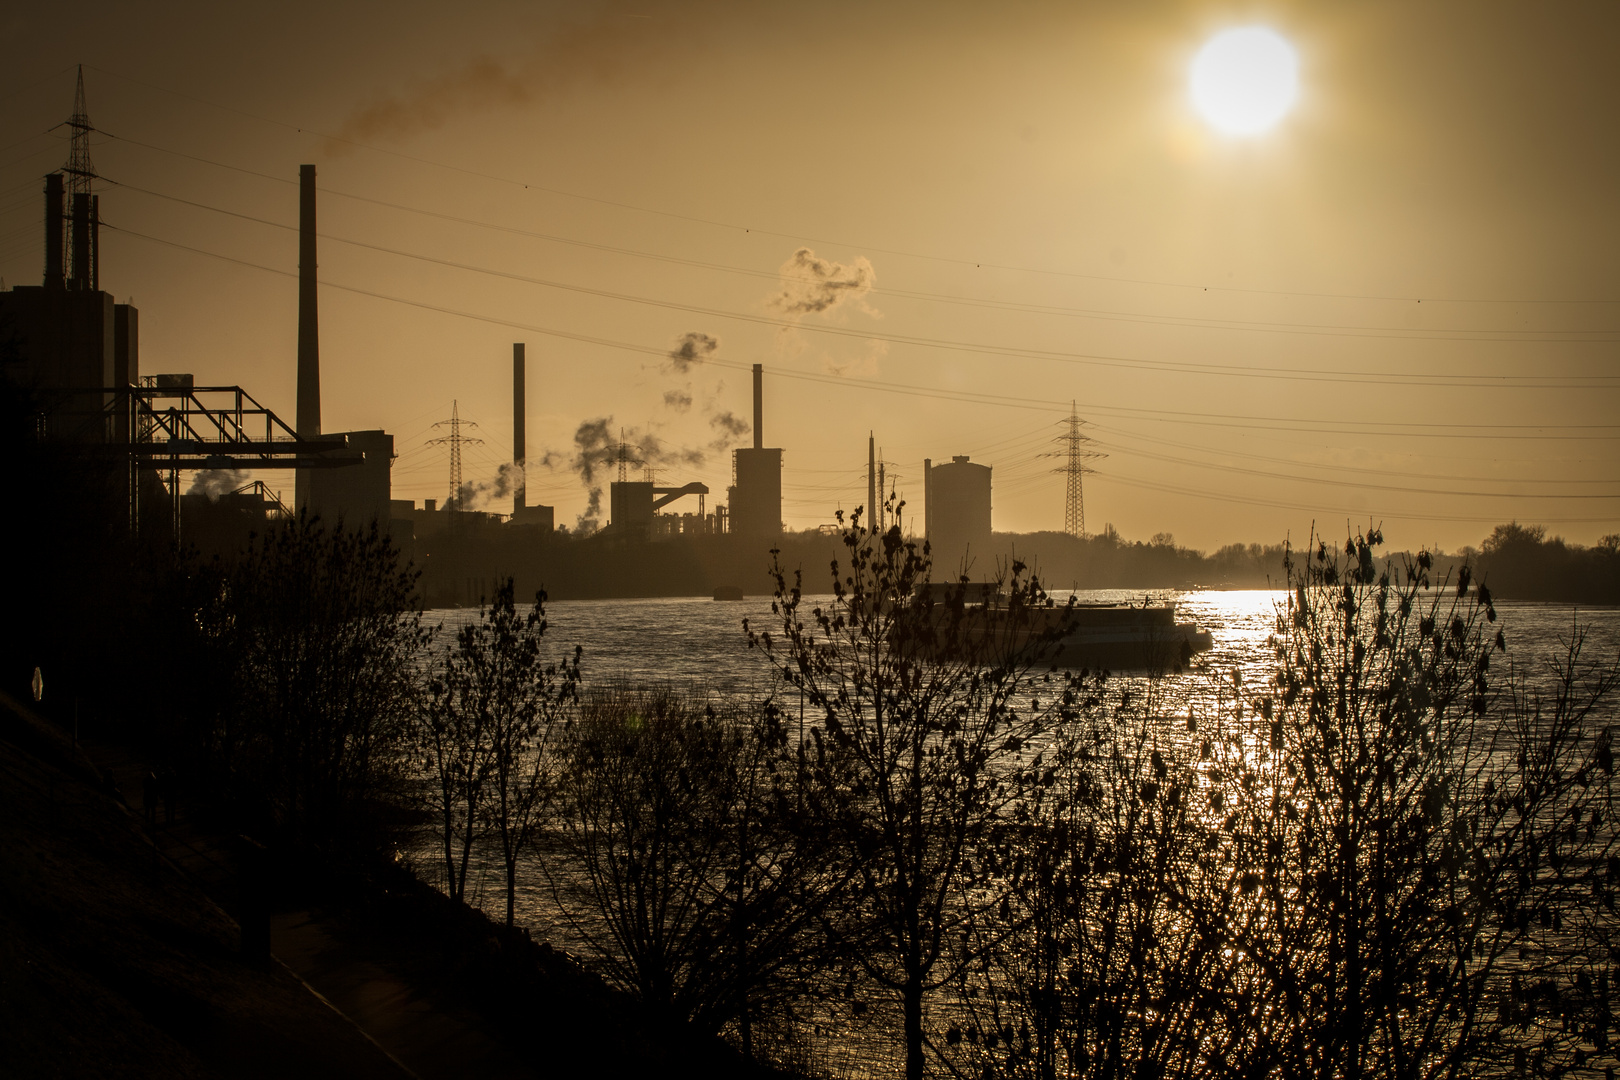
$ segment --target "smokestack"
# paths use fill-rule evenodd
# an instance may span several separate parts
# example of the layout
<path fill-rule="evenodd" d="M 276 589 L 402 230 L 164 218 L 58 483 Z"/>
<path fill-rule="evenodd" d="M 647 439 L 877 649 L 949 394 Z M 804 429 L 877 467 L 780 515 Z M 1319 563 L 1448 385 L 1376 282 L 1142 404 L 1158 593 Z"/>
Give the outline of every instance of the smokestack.
<path fill-rule="evenodd" d="M 880 460 L 878 464 L 878 475 L 879 479 L 878 488 L 879 499 L 878 526 L 880 532 L 886 531 L 886 516 L 885 507 L 888 494 L 885 475 L 885 463 Z"/>
<path fill-rule="evenodd" d="M 875 528 L 877 499 L 877 482 L 875 440 L 875 435 L 869 432 L 868 504 L 867 508 L 869 529 Z"/>
<path fill-rule="evenodd" d="M 760 449 L 764 448 L 763 431 L 762 364 L 755 363 L 753 367 L 754 430 L 754 449 Z"/>
<path fill-rule="evenodd" d="M 91 290 L 99 290 L 99 196 L 93 195 L 90 198 L 90 219 L 89 223 L 90 241 L 90 265 L 89 286 Z"/>
<path fill-rule="evenodd" d="M 298 326 L 296 430 L 299 436 L 312 436 L 321 434 L 321 409 L 317 293 L 315 165 L 307 164 L 300 166 L 299 321 Z"/>
<path fill-rule="evenodd" d="M 932 504 L 931 481 L 931 459 L 924 459 L 924 538 L 926 542 L 931 537 L 931 514 Z"/>
<path fill-rule="evenodd" d="M 513 343 L 513 421 L 514 465 L 516 473 L 516 481 L 514 493 L 514 517 L 526 507 L 526 372 L 525 343 Z"/>
<path fill-rule="evenodd" d="M 91 211 L 90 194 L 81 192 L 73 195 L 71 208 L 72 216 L 72 259 L 71 274 L 73 287 L 77 289 L 89 289 L 91 274 L 90 259 L 90 225 Z"/>
<path fill-rule="evenodd" d="M 45 241 L 46 251 L 44 287 L 60 289 L 65 287 L 64 272 L 64 185 L 62 173 L 47 174 L 45 192 Z"/>

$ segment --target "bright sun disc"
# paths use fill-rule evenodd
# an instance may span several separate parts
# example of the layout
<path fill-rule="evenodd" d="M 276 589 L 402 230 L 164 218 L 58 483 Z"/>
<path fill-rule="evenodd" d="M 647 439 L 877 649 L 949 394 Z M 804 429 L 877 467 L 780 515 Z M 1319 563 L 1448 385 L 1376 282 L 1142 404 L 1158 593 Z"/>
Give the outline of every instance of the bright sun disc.
<path fill-rule="evenodd" d="M 1227 134 L 1243 136 L 1260 134 L 1275 125 L 1292 107 L 1298 92 L 1298 58 L 1292 46 L 1278 34 L 1261 26 L 1231 29 L 1216 35 L 1198 52 L 1191 67 L 1189 90 L 1194 107 L 1214 128 Z"/>

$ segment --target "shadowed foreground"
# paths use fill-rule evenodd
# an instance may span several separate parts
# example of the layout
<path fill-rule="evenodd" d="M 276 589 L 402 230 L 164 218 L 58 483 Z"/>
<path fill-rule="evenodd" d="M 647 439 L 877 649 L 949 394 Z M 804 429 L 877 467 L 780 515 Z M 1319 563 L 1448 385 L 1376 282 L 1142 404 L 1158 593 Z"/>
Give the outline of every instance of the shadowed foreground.
<path fill-rule="evenodd" d="M 0 748 L 0 1013 L 0 1057 L 9 1076 L 321 1077 L 398 1078 L 409 1074 L 280 965 L 250 966 L 240 957 L 238 925 L 187 879 L 156 859 L 137 822 L 101 785 L 90 767 L 55 735 L 6 709 Z"/>

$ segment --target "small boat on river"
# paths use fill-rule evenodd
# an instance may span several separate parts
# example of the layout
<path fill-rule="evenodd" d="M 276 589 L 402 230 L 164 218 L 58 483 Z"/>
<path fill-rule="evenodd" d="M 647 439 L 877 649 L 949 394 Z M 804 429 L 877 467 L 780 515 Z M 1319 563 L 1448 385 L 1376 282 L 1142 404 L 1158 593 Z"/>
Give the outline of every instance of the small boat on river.
<path fill-rule="evenodd" d="M 1213 634 L 1191 622 L 1178 621 L 1174 601 L 1154 603 L 1144 598 L 1143 604 L 1082 602 L 1024 611 L 1017 617 L 1018 626 L 1009 629 L 1006 597 L 992 586 L 971 585 L 960 594 L 962 602 L 961 633 L 973 642 L 1002 642 L 1039 664 L 1087 670 L 1177 670 L 1189 664 L 1194 655 L 1213 648 Z M 935 628 L 943 630 L 951 616 L 950 598 L 958 587 L 932 582 L 927 592 Z"/>
<path fill-rule="evenodd" d="M 1187 666 L 1194 654 L 1212 649 L 1214 635 L 1190 622 L 1177 622 L 1174 601 L 1136 607 L 1128 604 L 1078 603 L 1071 608 L 1054 609 L 1053 614 L 1064 619 L 1066 632 L 1056 642 L 1049 659 L 1063 667 L 1117 670 L 1152 668 L 1171 670 Z"/>

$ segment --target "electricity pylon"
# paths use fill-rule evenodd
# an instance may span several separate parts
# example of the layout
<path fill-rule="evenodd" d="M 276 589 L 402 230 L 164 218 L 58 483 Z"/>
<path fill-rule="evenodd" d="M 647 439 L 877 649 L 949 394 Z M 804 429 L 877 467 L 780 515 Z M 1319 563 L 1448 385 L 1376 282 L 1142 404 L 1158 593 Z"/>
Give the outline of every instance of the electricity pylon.
<path fill-rule="evenodd" d="M 1086 536 L 1083 494 L 1083 475 L 1092 470 L 1085 464 L 1086 460 L 1107 457 L 1104 453 L 1089 449 L 1086 445 L 1092 440 L 1080 430 L 1084 423 L 1078 415 L 1076 403 L 1071 402 L 1071 415 L 1065 422 L 1068 429 L 1054 440 L 1063 445 L 1063 450 L 1054 456 L 1065 458 L 1065 463 L 1053 471 L 1066 474 L 1065 531 L 1078 539 Z"/>
<path fill-rule="evenodd" d="M 462 446 L 466 444 L 481 445 L 483 440 L 461 434 L 461 428 L 477 428 L 477 423 L 470 421 L 460 421 L 458 413 L 458 403 L 453 399 L 452 416 L 447 420 L 434 423 L 433 428 L 448 427 L 450 433 L 445 436 L 427 441 L 427 445 L 448 444 L 450 448 L 450 495 L 447 501 L 447 509 L 453 511 L 462 510 Z"/>
<path fill-rule="evenodd" d="M 625 442 L 624 431 L 621 427 L 621 438 L 615 449 L 615 460 L 617 464 L 617 480 L 622 483 L 627 482 L 630 468 L 635 467 L 642 467 L 647 464 L 631 455 L 630 450 L 640 450 L 640 446 L 631 446 Z M 652 479 L 650 474 L 647 479 Z"/>

